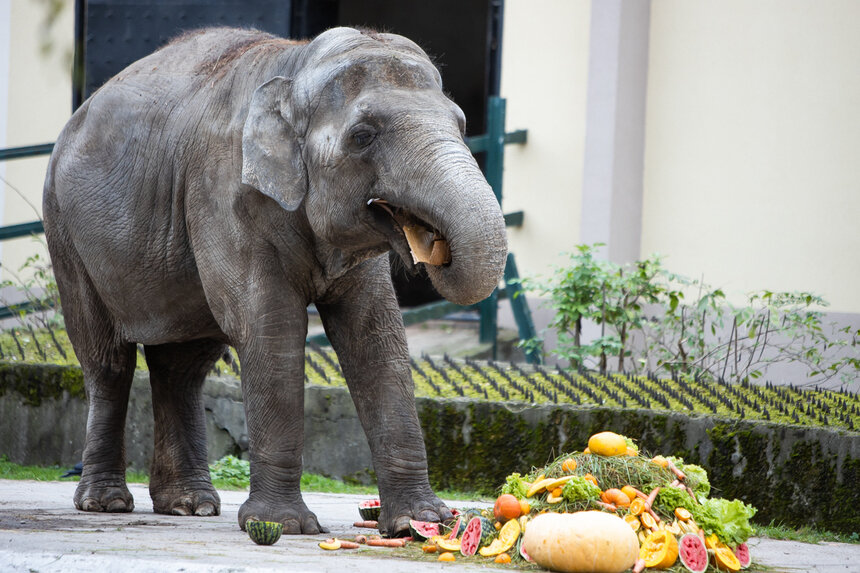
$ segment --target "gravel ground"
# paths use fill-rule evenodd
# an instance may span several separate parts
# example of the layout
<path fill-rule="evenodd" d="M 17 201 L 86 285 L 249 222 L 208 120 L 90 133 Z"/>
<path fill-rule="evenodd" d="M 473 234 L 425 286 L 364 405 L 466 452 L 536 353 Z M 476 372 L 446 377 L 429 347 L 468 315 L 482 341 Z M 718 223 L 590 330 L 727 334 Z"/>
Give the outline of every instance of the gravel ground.
<path fill-rule="evenodd" d="M 222 515 L 210 518 L 154 515 L 146 486 L 130 485 L 137 509 L 131 514 L 99 514 L 78 512 L 72 504 L 75 482 L 44 482 L 0 480 L 0 572 L 144 572 L 256 572 L 271 571 L 361 573 L 445 571 L 505 571 L 511 568 L 460 563 L 453 564 L 399 559 L 397 549 L 369 548 L 351 552 L 343 551 L 325 552 L 316 545 L 326 536 L 349 538 L 360 532 L 351 524 L 359 518 L 356 505 L 364 496 L 332 494 L 305 494 L 306 503 L 332 532 L 324 536 L 285 536 L 273 547 L 256 546 L 237 526 L 237 510 L 246 497 L 246 492 L 222 491 Z M 795 542 L 754 539 L 749 541 L 754 561 L 770 573 L 812 571 L 834 573 L 860 572 L 860 545 L 830 543 L 814 545 Z M 458 508 L 471 504 L 453 502 Z"/>

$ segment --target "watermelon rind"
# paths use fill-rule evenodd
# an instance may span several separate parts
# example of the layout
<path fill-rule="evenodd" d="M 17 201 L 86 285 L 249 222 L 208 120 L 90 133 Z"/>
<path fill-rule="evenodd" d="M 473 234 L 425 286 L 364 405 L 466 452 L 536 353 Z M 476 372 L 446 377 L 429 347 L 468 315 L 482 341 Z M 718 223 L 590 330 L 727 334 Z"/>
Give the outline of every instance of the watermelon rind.
<path fill-rule="evenodd" d="M 362 519 L 366 521 L 378 521 L 381 511 L 381 506 L 379 500 L 374 499 L 365 501 L 358 503 L 358 510 Z"/>
<path fill-rule="evenodd" d="M 683 566 L 692 573 L 704 573 L 708 567 L 708 553 L 705 544 L 697 534 L 693 533 L 687 533 L 680 538 L 678 542 L 678 556 Z"/>
<path fill-rule="evenodd" d="M 427 522 L 415 520 L 410 520 L 410 535 L 415 539 L 420 541 L 430 539 L 441 534 L 439 522 Z"/>
<path fill-rule="evenodd" d="M 462 535 L 460 542 L 460 552 L 465 556 L 472 556 L 477 552 L 480 545 L 482 534 L 482 526 L 481 517 L 472 517 L 468 522 Z"/>
<path fill-rule="evenodd" d="M 734 549 L 734 553 L 736 557 L 737 557 L 742 569 L 746 569 L 750 566 L 751 562 L 751 557 L 747 543 L 742 543 Z"/>
<path fill-rule="evenodd" d="M 464 531 L 468 522 L 473 516 L 466 514 L 464 515 L 457 515 L 453 522 L 449 522 L 450 532 L 448 536 L 449 539 L 455 539 L 460 537 Z"/>
<path fill-rule="evenodd" d="M 532 563 L 533 559 L 529 556 L 525 549 L 523 542 L 524 537 L 521 537 L 518 542 L 517 549 L 521 557 L 528 562 Z"/>
<path fill-rule="evenodd" d="M 481 519 L 482 530 L 481 533 L 480 546 L 484 546 L 489 545 L 496 536 L 497 532 L 494 526 L 493 521 L 483 516 L 479 519 Z"/>
<path fill-rule="evenodd" d="M 260 521 L 254 520 L 248 520 L 246 523 L 246 531 L 251 539 L 258 545 L 272 545 L 280 539 L 283 531 L 283 523 L 277 522 Z"/>

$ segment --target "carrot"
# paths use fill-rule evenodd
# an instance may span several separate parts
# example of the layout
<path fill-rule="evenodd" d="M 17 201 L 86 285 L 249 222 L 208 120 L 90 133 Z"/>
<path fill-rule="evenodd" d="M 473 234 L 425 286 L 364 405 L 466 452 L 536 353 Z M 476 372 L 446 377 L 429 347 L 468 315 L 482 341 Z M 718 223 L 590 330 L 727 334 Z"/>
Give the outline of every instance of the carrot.
<path fill-rule="evenodd" d="M 693 500 L 697 500 L 697 499 L 693 491 L 689 486 L 685 486 L 686 491 L 687 491 Z"/>
<path fill-rule="evenodd" d="M 639 490 L 631 486 L 629 486 L 634 492 L 636 496 L 641 498 L 643 499 L 647 499 L 647 495 L 642 492 Z"/>
<path fill-rule="evenodd" d="M 614 512 L 618 509 L 617 508 L 614 504 L 608 503 L 601 501 L 595 501 L 596 504 L 600 506 L 609 511 Z"/>
<path fill-rule="evenodd" d="M 367 544 L 368 546 L 387 547 L 405 547 L 406 541 L 401 538 L 394 538 L 392 539 L 368 539 Z"/>
<path fill-rule="evenodd" d="M 677 479 L 670 484 L 670 487 L 677 487 L 681 486 L 681 482 Z"/>
<path fill-rule="evenodd" d="M 661 518 L 649 507 L 646 507 L 646 509 L 653 518 L 654 518 L 655 522 L 659 524 L 661 522 Z"/>
<path fill-rule="evenodd" d="M 652 506 L 661 488 L 660 487 L 656 487 L 649 495 L 646 501 L 646 508 L 650 509 Z"/>
<path fill-rule="evenodd" d="M 682 481 L 685 480 L 686 476 L 682 471 L 677 468 L 674 464 L 670 462 L 668 466 L 668 469 L 674 473 L 678 479 Z"/>
<path fill-rule="evenodd" d="M 632 573 L 641 573 L 645 568 L 645 560 L 641 558 L 637 559 L 632 570 Z"/>
<path fill-rule="evenodd" d="M 350 541 L 340 540 L 340 547 L 343 549 L 356 549 L 360 547 L 359 543 L 354 542 Z"/>
<path fill-rule="evenodd" d="M 360 534 L 355 536 L 354 541 L 361 544 L 366 544 L 368 539 L 365 535 Z"/>
<path fill-rule="evenodd" d="M 358 521 L 354 523 L 354 527 L 363 528 L 367 528 L 378 529 L 378 521 L 369 520 L 367 521 Z"/>

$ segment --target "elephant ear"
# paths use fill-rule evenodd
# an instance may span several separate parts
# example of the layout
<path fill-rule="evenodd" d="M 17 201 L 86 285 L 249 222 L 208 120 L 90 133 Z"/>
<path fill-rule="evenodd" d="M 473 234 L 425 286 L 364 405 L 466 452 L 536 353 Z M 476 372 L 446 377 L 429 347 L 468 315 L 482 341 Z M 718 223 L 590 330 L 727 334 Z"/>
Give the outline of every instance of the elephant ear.
<path fill-rule="evenodd" d="M 243 129 L 242 144 L 242 183 L 253 187 L 276 201 L 286 210 L 295 211 L 301 203 L 307 191 L 307 173 L 302 157 L 300 142 L 290 112 L 291 80 L 278 76 L 258 87 L 253 94 Z"/>

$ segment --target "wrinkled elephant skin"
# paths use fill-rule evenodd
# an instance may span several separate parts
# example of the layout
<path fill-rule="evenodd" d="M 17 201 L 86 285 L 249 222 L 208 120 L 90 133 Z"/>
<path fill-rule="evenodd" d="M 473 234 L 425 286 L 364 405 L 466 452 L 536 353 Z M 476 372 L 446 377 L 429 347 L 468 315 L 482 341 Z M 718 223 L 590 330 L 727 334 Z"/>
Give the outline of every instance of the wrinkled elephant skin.
<path fill-rule="evenodd" d="M 155 441 L 150 490 L 156 512 L 208 516 L 220 512 L 220 500 L 209 479 L 201 389 L 205 374 L 230 344 L 239 353 L 251 464 L 250 494 L 239 513 L 240 528 L 250 518 L 283 522 L 289 533 L 314 533 L 324 530 L 301 498 L 304 348 L 308 304 L 315 303 L 338 356 L 370 445 L 383 507 L 379 529 L 391 535 L 403 534 L 410 518 L 434 522 L 451 514 L 430 489 L 422 433 L 417 419 L 404 329 L 390 279 L 387 251 L 394 250 L 410 270 L 423 264 L 439 292 L 454 303 L 471 304 L 489 296 L 502 274 L 507 247 L 500 207 L 463 141 L 465 119 L 459 108 L 443 95 L 440 75 L 420 48 L 401 36 L 337 28 L 309 42 L 295 42 L 248 30 L 214 29 L 188 33 L 119 73 L 84 103 L 61 133 L 49 165 L 44 194 L 45 228 L 69 334 L 84 371 L 89 410 L 83 472 L 73 501 L 81 511 L 131 512 L 134 503 L 125 483 L 124 422 L 138 343 L 143 345 L 151 376 Z"/>

